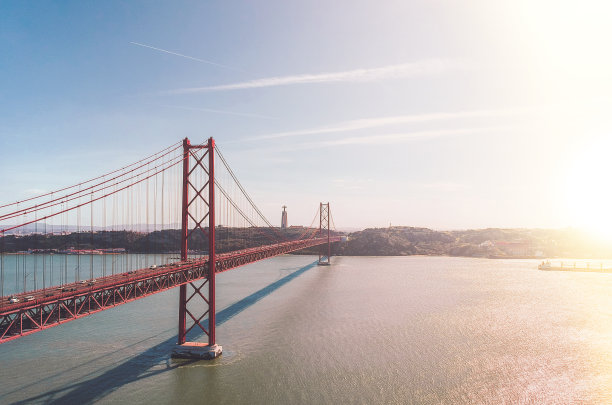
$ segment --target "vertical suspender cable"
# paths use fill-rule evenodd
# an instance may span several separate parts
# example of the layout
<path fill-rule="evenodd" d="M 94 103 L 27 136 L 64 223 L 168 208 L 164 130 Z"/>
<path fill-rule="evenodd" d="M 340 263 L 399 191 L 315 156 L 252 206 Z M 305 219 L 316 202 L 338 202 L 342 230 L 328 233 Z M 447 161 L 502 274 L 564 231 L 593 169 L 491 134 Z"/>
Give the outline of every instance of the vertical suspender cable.
<path fill-rule="evenodd" d="M 94 277 L 94 257 L 93 253 L 94 245 L 93 222 L 94 211 L 93 206 L 93 190 L 91 194 L 90 213 L 90 279 L 91 281 Z"/>
<path fill-rule="evenodd" d="M 106 228 L 106 213 L 107 215 L 106 208 L 106 198 L 104 198 L 103 200 L 103 204 L 102 227 L 102 233 L 104 236 L 103 243 L 103 247 L 107 249 L 109 248 L 108 244 L 107 243 L 108 232 Z M 107 259 L 109 251 L 107 251 L 109 250 L 105 251 L 102 257 L 102 273 L 103 277 L 106 277 L 106 269 Z"/>
<path fill-rule="evenodd" d="M 4 280 L 5 276 L 4 267 L 5 245 L 5 236 L 3 231 L 0 237 L 2 242 L 0 248 L 0 297 L 4 297 Z M 4 304 L 4 300 L 2 300 L 3 305 Z"/>
<path fill-rule="evenodd" d="M 33 272 L 34 274 L 33 278 L 34 286 L 34 290 L 38 289 L 37 288 L 37 272 L 38 268 L 37 267 L 38 255 L 36 251 L 34 251 L 34 267 Z M 38 223 L 36 222 L 34 223 L 35 227 L 35 230 L 33 240 L 35 242 L 38 236 Z M 34 211 L 35 217 L 35 222 L 37 219 L 38 213 L 35 207 L 35 213 Z"/>

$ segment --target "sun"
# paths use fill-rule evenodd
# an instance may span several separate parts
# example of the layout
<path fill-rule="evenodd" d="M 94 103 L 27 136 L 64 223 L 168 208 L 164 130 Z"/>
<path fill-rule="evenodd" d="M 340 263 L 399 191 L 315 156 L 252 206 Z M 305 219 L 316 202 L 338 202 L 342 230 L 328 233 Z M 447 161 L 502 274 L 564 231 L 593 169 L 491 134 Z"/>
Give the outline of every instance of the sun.
<path fill-rule="evenodd" d="M 567 179 L 566 196 L 566 201 L 573 225 L 584 228 L 612 242 L 612 135 L 598 139 L 587 146 L 573 161 L 567 163 L 571 168 Z"/>

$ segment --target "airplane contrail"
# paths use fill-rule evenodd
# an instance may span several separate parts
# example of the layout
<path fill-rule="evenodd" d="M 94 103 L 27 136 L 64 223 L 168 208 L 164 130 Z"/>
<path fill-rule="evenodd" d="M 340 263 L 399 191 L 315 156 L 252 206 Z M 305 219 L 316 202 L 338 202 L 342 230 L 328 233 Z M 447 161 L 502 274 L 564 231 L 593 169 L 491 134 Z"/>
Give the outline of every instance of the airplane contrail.
<path fill-rule="evenodd" d="M 130 43 L 139 46 L 155 50 L 173 55 L 178 56 L 189 59 L 204 63 L 221 67 L 232 70 L 237 71 L 243 72 L 242 70 L 225 65 L 210 61 L 174 52 L 167 50 L 136 42 L 130 41 Z"/>

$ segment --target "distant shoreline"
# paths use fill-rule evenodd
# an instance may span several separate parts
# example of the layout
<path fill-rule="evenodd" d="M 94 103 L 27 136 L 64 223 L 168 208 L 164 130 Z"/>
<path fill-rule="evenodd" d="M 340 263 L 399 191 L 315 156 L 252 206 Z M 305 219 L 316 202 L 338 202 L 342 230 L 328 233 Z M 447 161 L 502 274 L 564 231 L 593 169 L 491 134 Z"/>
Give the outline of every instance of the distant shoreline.
<path fill-rule="evenodd" d="M 507 229 L 495 228 L 455 231 L 437 231 L 425 228 L 395 226 L 386 228 L 371 228 L 347 234 L 347 241 L 332 244 L 333 255 L 346 256 L 436 256 L 536 260 L 563 258 L 575 258 L 604 260 L 612 257 L 612 243 L 604 243 L 594 239 L 585 233 L 572 229 L 555 230 L 537 229 Z M 62 251 L 73 250 L 72 254 L 88 254 L 90 250 L 97 254 L 105 254 L 114 249 L 112 253 L 175 254 L 180 251 L 180 229 L 168 229 L 148 233 L 125 231 L 107 231 L 72 233 L 59 235 L 53 234 L 7 235 L 1 238 L 0 250 L 6 254 L 21 254 L 34 250 L 58 254 Z M 265 229 L 254 237 L 246 228 L 227 228 L 222 231 L 224 237 L 216 239 L 218 252 L 237 250 L 272 243 L 264 233 Z M 194 249 L 194 254 L 202 254 L 196 247 L 207 246 L 207 237 L 201 233 L 190 236 L 189 247 Z M 298 238 L 305 228 L 284 230 L 287 239 Z M 319 248 L 313 247 L 294 254 L 318 254 Z"/>

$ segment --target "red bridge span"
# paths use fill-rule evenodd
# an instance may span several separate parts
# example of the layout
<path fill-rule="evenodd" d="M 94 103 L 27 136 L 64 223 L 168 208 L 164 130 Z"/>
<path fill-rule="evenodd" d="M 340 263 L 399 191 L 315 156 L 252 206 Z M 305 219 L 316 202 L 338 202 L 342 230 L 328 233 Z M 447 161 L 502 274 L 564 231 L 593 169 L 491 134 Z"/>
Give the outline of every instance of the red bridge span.
<path fill-rule="evenodd" d="M 172 288 L 179 287 L 178 340 L 173 355 L 177 357 L 214 358 L 223 352 L 215 337 L 215 275 L 257 261 L 307 248 L 317 248 L 321 266 L 330 264 L 331 244 L 342 239 L 334 230 L 329 203 L 320 203 L 310 226 L 295 228 L 290 232 L 271 225 L 239 182 L 211 137 L 204 145 L 192 145 L 188 139 L 132 164 L 78 184 L 15 203 L 0 206 L 0 247 L 1 263 L 0 343 L 6 342 Z M 94 254 L 123 251 L 126 235 L 145 240 L 152 235 L 158 238 L 139 245 L 137 251 L 156 255 L 169 245 L 160 246 L 159 238 L 168 237 L 180 254 L 173 262 L 137 268 L 115 266 L 117 259 L 126 254 L 113 255 L 111 274 L 107 274 L 105 259 L 101 270 L 95 263 Z M 69 248 L 80 253 L 74 272 L 69 267 L 67 256 L 59 266 L 52 260 L 45 260 L 45 253 L 62 253 L 52 245 L 73 243 L 75 238 L 79 249 Z M 186 334 L 193 328 L 201 329 L 208 338 L 208 342 L 186 342 Z M 34 270 L 27 269 L 25 252 L 17 250 L 25 243 L 34 245 L 27 253 L 34 255 Z M 220 157 L 222 173 L 215 173 L 215 157 Z M 9 274 L 7 257 L 15 262 L 14 274 Z M 81 272 L 89 265 L 89 278 L 81 278 Z M 1 225 L 18 219 L 19 225 Z M 180 230 L 174 226 L 180 218 Z"/>

